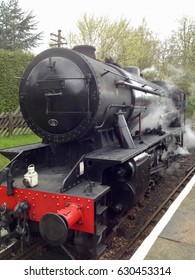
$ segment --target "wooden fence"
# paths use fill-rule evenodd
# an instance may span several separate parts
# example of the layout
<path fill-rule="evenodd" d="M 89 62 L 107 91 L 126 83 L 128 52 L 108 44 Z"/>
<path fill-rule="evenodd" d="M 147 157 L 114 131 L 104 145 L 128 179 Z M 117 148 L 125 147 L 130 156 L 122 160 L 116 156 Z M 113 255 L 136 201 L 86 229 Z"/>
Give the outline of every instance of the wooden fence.
<path fill-rule="evenodd" d="M 20 110 L 20 108 L 16 108 L 18 109 L 14 112 L 10 113 L 1 113 L 0 116 L 0 137 L 18 135 L 20 135 L 32 133 L 32 131 L 28 127 L 24 119 Z"/>

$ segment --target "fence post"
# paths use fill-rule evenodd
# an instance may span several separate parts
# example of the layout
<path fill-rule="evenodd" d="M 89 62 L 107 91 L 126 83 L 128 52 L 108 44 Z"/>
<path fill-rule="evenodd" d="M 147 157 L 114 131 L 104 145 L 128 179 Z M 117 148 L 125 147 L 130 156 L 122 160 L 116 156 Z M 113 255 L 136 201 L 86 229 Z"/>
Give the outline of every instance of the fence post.
<path fill-rule="evenodd" d="M 9 136 L 12 136 L 13 132 L 13 115 L 11 112 L 8 116 L 8 124 Z"/>

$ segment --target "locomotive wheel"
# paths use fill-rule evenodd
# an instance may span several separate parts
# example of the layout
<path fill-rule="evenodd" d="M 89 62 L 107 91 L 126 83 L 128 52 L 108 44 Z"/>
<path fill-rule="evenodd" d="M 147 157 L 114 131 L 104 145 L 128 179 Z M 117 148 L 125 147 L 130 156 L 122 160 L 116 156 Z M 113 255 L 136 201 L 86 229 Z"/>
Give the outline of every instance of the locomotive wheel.
<path fill-rule="evenodd" d="M 74 240 L 75 246 L 77 253 L 82 254 L 80 255 L 85 256 L 87 257 L 93 255 L 95 255 L 96 251 L 96 248 L 101 241 L 102 239 L 102 235 L 94 235 L 87 233 L 79 232 L 75 232 L 75 235 Z"/>

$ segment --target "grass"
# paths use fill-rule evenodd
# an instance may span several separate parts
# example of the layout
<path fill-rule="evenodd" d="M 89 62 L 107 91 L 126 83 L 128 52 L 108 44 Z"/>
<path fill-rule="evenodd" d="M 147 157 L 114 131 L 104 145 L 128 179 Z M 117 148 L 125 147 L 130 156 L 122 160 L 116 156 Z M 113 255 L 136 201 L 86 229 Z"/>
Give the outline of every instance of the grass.
<path fill-rule="evenodd" d="M 41 140 L 39 137 L 32 133 L 33 134 L 24 135 L 20 135 L 9 137 L 0 137 L 0 150 L 2 149 L 15 147 L 18 146 L 19 146 L 41 142 Z M 1 155 L 0 156 L 0 170 L 9 163 L 9 160 Z"/>

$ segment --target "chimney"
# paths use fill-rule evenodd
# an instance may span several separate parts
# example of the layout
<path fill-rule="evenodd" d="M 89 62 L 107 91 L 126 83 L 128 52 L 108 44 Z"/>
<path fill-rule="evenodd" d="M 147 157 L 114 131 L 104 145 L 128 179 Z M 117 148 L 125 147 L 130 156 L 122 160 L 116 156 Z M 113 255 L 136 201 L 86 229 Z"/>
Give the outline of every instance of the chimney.
<path fill-rule="evenodd" d="M 74 47 L 73 50 L 80 53 L 85 55 L 91 58 L 96 59 L 95 54 L 95 49 L 96 51 L 95 47 L 94 47 L 90 45 L 78 45 Z"/>

